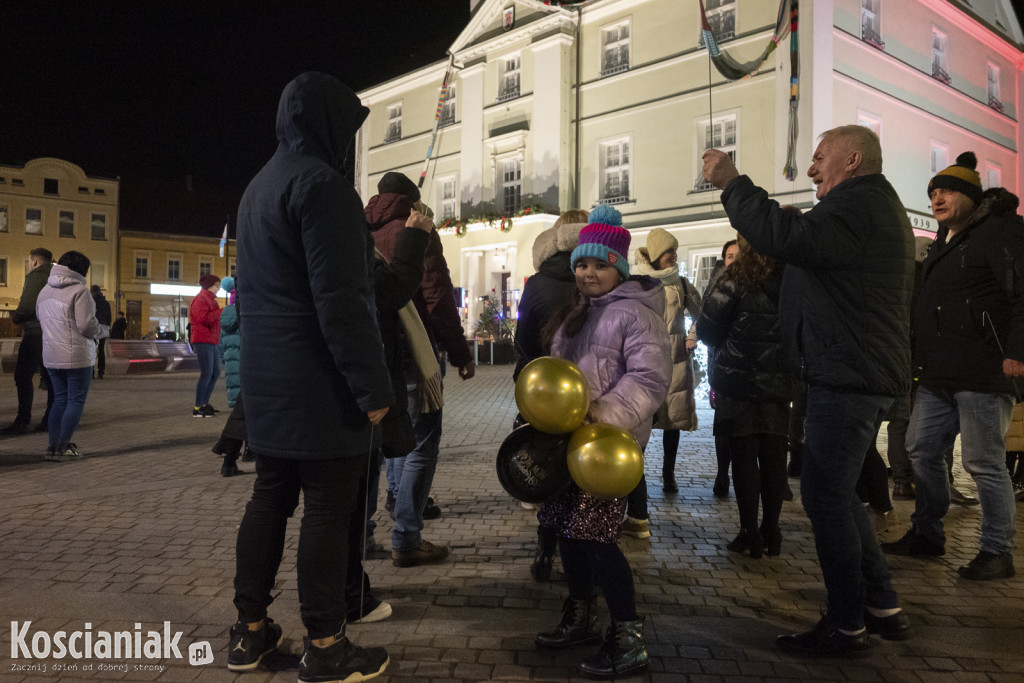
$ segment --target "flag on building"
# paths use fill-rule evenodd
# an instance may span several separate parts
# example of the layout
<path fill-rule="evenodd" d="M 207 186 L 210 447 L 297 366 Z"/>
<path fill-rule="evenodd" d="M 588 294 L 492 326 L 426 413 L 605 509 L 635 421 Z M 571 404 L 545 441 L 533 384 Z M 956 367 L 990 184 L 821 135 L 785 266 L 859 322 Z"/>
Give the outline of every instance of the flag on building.
<path fill-rule="evenodd" d="M 225 255 L 225 251 L 227 243 L 228 235 L 228 223 L 226 222 L 222 236 L 219 245 L 219 254 L 222 259 Z"/>

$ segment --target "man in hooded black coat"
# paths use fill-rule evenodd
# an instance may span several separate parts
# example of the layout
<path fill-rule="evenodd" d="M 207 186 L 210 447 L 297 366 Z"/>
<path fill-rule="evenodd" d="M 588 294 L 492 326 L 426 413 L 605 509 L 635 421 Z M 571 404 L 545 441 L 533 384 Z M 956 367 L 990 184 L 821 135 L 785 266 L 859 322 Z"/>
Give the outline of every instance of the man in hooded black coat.
<path fill-rule="evenodd" d="M 239 620 L 231 630 L 227 668 L 236 671 L 251 670 L 282 641 L 282 630 L 266 616 L 283 551 L 286 526 L 302 491 L 304 504 L 297 558 L 298 585 L 302 620 L 308 632 L 298 677 L 300 682 L 375 677 L 388 666 L 384 648 L 358 648 L 344 636 L 346 572 L 358 570 L 358 558 L 348 558 L 349 521 L 370 451 L 380 445 L 380 422 L 394 398 L 375 315 L 373 271 L 374 248 L 358 195 L 341 173 L 348 148 L 368 112 L 353 92 L 330 75 L 311 72 L 300 75 L 286 86 L 279 103 L 276 126 L 279 143 L 275 154 L 249 184 L 238 210 L 238 249 L 239 296 L 247 308 L 242 320 L 241 381 L 250 448 L 256 455 L 257 480 L 239 530 L 236 553 L 235 600 Z"/>

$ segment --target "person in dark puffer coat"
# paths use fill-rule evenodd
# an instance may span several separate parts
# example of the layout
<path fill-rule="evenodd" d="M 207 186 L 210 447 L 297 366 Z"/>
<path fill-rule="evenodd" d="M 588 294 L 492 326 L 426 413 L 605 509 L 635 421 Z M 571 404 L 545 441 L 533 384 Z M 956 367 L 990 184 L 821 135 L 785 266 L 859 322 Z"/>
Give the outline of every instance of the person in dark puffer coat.
<path fill-rule="evenodd" d="M 544 344 L 544 327 L 552 317 L 574 301 L 577 289 L 574 272 L 570 266 L 571 252 L 578 245 L 579 234 L 588 221 L 588 212 L 574 209 L 562 213 L 551 228 L 540 233 L 533 243 L 533 263 L 536 273 L 527 279 L 519 302 L 515 341 L 516 361 L 513 377 L 514 383 L 525 365 L 536 358 L 550 354 L 550 343 Z M 554 556 L 557 548 L 557 534 L 553 528 L 539 525 L 537 550 L 530 573 L 537 582 L 544 582 L 552 578 Z M 517 427 L 521 418 L 517 416 Z"/>
<path fill-rule="evenodd" d="M 782 540 L 778 525 L 786 482 L 786 446 L 789 423 L 789 403 L 796 395 L 797 381 L 784 367 L 778 311 L 778 299 L 784 266 L 752 250 L 750 243 L 740 236 L 738 256 L 707 291 L 696 326 L 698 336 L 709 348 L 709 381 L 716 394 L 714 437 L 725 437 L 731 458 L 741 529 L 739 535 L 726 547 L 733 552 L 748 552 L 752 558 L 779 554 Z M 758 498 L 763 508 L 762 523 L 758 525 Z"/>

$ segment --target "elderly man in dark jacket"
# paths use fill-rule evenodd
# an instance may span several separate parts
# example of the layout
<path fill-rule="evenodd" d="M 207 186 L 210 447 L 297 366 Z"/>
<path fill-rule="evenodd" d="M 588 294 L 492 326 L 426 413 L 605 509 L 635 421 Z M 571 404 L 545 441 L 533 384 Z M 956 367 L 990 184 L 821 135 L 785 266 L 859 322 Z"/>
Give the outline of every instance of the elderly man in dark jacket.
<path fill-rule="evenodd" d="M 395 526 L 392 533 L 392 561 L 398 567 L 408 567 L 443 561 L 449 556 L 449 548 L 430 543 L 422 538 L 424 519 L 440 516 L 440 510 L 428 498 L 439 456 L 443 409 L 422 412 L 418 407 L 417 395 L 414 389 L 409 395 L 409 409 L 413 422 L 416 445 L 405 457 L 390 458 L 387 462 L 388 483 Z M 455 300 L 452 282 L 438 233 L 432 229 L 426 252 L 423 279 L 413 301 L 436 351 L 444 351 L 463 379 L 470 379 L 475 374 L 475 365 L 469 352 Z M 378 248 L 387 260 L 392 260 L 398 238 L 415 206 L 419 206 L 420 194 L 418 188 L 409 178 L 398 172 L 387 172 L 379 181 L 377 194 L 366 203 L 365 214 Z M 410 385 L 416 379 L 409 374 Z"/>
<path fill-rule="evenodd" d="M 266 616 L 285 542 L 286 525 L 302 492 L 304 503 L 297 562 L 301 617 L 308 632 L 298 677 L 300 681 L 375 677 L 385 669 L 389 660 L 384 648 L 358 648 L 345 637 L 347 573 L 359 558 L 347 558 L 349 522 L 369 453 L 380 444 L 379 424 L 394 398 L 375 315 L 373 276 L 374 247 L 355 188 L 341 175 L 346 152 L 368 112 L 353 92 L 330 75 L 311 72 L 300 75 L 284 88 L 277 112 L 277 151 L 246 188 L 238 212 L 238 289 L 246 310 L 242 318 L 241 383 L 251 450 L 256 454 L 257 480 L 239 530 L 236 553 L 235 600 L 239 620 L 231 630 L 227 667 L 234 671 L 251 670 L 282 641 L 282 629 Z"/>
<path fill-rule="evenodd" d="M 1010 477 L 1005 465 L 1004 440 L 1014 402 L 1021 395 L 1015 379 L 1024 374 L 1024 223 L 1016 213 L 1018 198 L 1000 187 L 982 191 L 974 153 L 960 154 L 955 164 L 939 172 L 929 183 L 929 197 L 940 228 L 922 265 L 922 286 L 915 313 L 915 359 L 917 363 L 918 388 L 907 434 L 907 444 L 917 488 L 913 526 L 901 540 L 883 545 L 884 552 L 901 555 L 941 556 L 946 551 L 942 520 L 951 500 L 943 453 L 952 447 L 957 433 L 961 434 L 963 466 L 976 482 L 983 514 L 980 552 L 969 564 L 958 569 L 960 576 L 977 581 L 1014 577 L 1015 499 Z"/>
<path fill-rule="evenodd" d="M 714 149 L 704 152 L 704 177 L 724 191 L 721 198 L 732 225 L 760 252 L 787 262 L 780 300 L 781 321 L 791 365 L 807 384 L 806 439 L 801 483 L 802 501 L 812 524 L 819 559 L 828 594 L 828 612 L 811 631 L 779 637 L 779 646 L 796 654 L 821 655 L 862 652 L 870 647 L 868 630 L 888 639 L 906 639 L 910 633 L 909 623 L 901 609 L 867 512 L 855 492 L 866 451 L 884 412 L 910 385 L 909 312 L 913 273 L 913 235 L 902 203 L 883 174 L 880 141 L 869 129 L 859 126 L 844 126 L 824 132 L 807 173 L 817 187 L 818 204 L 803 214 L 783 210 L 766 192 L 738 173 L 728 156 Z"/>
<path fill-rule="evenodd" d="M 19 304 L 12 316 L 12 321 L 22 327 L 22 337 L 15 369 L 15 381 L 18 399 L 18 412 L 14 422 L 0 431 L 3 436 L 20 435 L 32 432 L 31 413 L 34 394 L 33 383 L 34 376 L 39 373 L 44 376 L 48 394 L 46 411 L 36 431 L 46 431 L 49 412 L 54 400 L 54 395 L 42 364 L 42 330 L 35 311 L 36 301 L 40 292 L 46 284 L 52 267 L 52 252 L 42 247 L 31 250 L 29 257 L 29 270 L 26 275 Z"/>

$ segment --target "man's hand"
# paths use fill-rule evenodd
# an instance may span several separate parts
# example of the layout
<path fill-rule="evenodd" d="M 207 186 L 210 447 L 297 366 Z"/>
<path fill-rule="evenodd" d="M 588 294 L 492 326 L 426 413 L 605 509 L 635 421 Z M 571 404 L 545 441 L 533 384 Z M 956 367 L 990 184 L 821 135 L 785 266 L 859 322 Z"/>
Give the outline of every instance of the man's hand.
<path fill-rule="evenodd" d="M 723 191 L 729 183 L 739 175 L 737 168 L 727 154 L 715 149 L 708 149 L 702 154 L 703 166 L 703 177 L 714 186 Z"/>
<path fill-rule="evenodd" d="M 1006 358 L 1003 363 L 1003 371 L 1005 375 L 1013 377 L 1024 376 L 1024 362 L 1017 361 L 1012 359 Z"/>
<path fill-rule="evenodd" d="M 472 378 L 475 374 L 475 364 L 472 360 L 468 364 L 460 368 L 459 369 L 459 374 L 462 379 L 465 380 Z"/>
<path fill-rule="evenodd" d="M 405 227 L 415 228 L 429 233 L 434 227 L 433 221 L 424 214 L 418 211 L 413 210 L 406 222 Z"/>
<path fill-rule="evenodd" d="M 375 410 L 367 412 L 367 417 L 371 423 L 371 424 L 376 425 L 380 423 L 383 418 L 389 411 L 389 406 L 384 408 Z"/>

